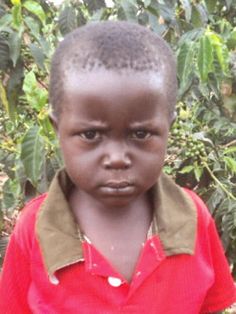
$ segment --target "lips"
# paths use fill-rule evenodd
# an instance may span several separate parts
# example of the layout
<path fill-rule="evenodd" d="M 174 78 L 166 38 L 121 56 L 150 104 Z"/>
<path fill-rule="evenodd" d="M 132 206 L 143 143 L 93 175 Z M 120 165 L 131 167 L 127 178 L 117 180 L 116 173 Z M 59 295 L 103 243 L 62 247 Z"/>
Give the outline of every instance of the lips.
<path fill-rule="evenodd" d="M 132 185 L 132 184 L 127 181 L 109 181 L 103 186 L 105 186 L 116 189 L 123 188 L 125 188 Z"/>
<path fill-rule="evenodd" d="M 102 193 L 112 196 L 112 195 L 117 196 L 115 195 L 123 196 L 127 196 L 133 194 L 135 190 L 135 185 L 127 181 L 108 181 L 108 182 L 100 187 Z"/>

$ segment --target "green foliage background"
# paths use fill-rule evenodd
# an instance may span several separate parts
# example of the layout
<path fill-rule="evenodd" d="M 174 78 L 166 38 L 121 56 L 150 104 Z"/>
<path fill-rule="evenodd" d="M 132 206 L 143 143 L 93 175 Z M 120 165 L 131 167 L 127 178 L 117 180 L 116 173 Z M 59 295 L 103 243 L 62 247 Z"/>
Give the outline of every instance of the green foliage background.
<path fill-rule="evenodd" d="M 196 190 L 205 200 L 214 216 L 235 276 L 236 276 L 236 2 L 232 0 L 165 0 L 127 0 L 113 1 L 113 5 L 107 6 L 103 0 L 65 1 L 58 7 L 47 1 L 20 0 L 0 1 L 0 113 L 1 125 L 0 158 L 1 174 L 8 179 L 4 183 L 1 196 L 0 229 L 3 235 L 6 230 L 6 217 L 10 217 L 16 209 L 21 208 L 26 201 L 34 196 L 47 190 L 49 184 L 55 172 L 62 164 L 56 138 L 48 119 L 48 83 L 50 60 L 56 45 L 64 35 L 78 26 L 88 22 L 110 19 L 114 20 L 119 19 L 133 21 L 145 25 L 165 38 L 170 44 L 175 52 L 178 63 L 179 92 L 177 108 L 178 118 L 171 132 L 165 167 L 165 171 L 174 177 L 179 184 Z"/>

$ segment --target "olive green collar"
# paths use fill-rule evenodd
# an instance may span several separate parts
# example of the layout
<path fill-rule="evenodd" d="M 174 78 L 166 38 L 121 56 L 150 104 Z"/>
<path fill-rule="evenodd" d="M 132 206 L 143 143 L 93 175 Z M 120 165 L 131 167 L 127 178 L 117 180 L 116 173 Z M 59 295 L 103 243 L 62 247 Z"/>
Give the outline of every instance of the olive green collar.
<path fill-rule="evenodd" d="M 58 270 L 62 268 L 80 261 L 84 260 L 82 246 L 83 237 L 71 209 L 65 196 L 72 185 L 71 181 L 64 170 L 60 170 L 56 175 L 50 187 L 48 194 L 39 211 L 36 222 L 36 233 L 42 253 L 44 263 L 50 277 Z M 163 245 L 164 251 L 167 256 L 178 254 L 194 254 L 196 229 L 197 227 L 197 215 L 195 206 L 192 200 L 184 190 L 178 186 L 165 174 L 161 174 L 156 185 L 150 191 L 154 207 L 154 214 L 152 223 L 148 233 L 148 237 L 155 235 L 159 236 Z"/>

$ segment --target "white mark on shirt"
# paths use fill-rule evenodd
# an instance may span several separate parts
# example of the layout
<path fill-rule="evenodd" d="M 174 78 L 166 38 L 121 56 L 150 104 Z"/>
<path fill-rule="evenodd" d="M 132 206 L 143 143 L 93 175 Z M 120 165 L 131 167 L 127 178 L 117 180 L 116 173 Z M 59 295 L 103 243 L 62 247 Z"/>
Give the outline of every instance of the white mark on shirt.
<path fill-rule="evenodd" d="M 55 275 L 53 275 L 49 276 L 49 278 L 50 282 L 54 285 L 58 285 L 59 284 L 59 280 L 58 279 Z"/>
<path fill-rule="evenodd" d="M 108 277 L 108 282 L 111 286 L 115 287 L 119 287 L 122 283 L 122 280 L 120 278 L 112 277 Z"/>

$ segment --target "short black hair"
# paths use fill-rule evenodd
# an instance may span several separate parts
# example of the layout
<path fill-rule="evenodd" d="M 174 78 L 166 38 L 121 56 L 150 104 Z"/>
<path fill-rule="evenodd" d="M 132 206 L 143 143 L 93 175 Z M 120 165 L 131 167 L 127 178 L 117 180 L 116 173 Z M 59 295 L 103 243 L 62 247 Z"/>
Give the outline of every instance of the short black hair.
<path fill-rule="evenodd" d="M 93 22 L 78 28 L 68 34 L 58 46 L 52 59 L 50 80 L 49 95 L 50 102 L 53 111 L 56 115 L 60 113 L 64 94 L 64 87 L 63 82 L 67 72 L 71 70 L 80 72 L 84 71 L 91 72 L 96 69 L 103 68 L 109 70 L 114 70 L 122 73 L 124 71 L 145 72 L 162 72 L 164 77 L 164 83 L 166 88 L 170 112 L 173 112 L 175 107 L 177 90 L 177 86 L 176 63 L 172 51 L 166 42 L 159 36 L 150 30 L 144 27 L 134 23 L 122 21 L 105 21 L 103 22 Z"/>

